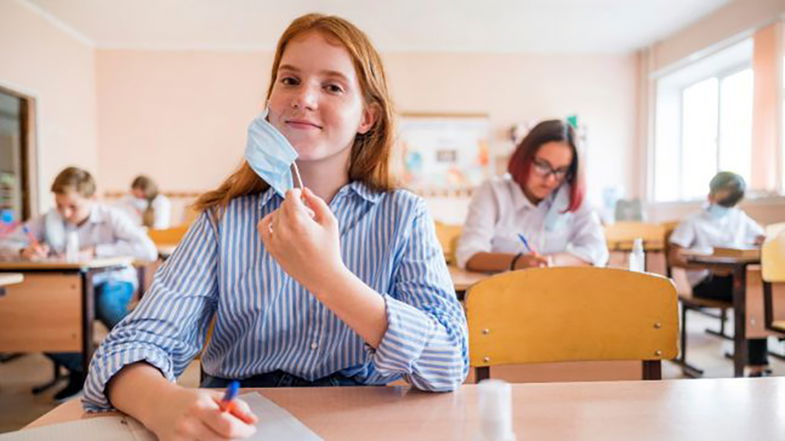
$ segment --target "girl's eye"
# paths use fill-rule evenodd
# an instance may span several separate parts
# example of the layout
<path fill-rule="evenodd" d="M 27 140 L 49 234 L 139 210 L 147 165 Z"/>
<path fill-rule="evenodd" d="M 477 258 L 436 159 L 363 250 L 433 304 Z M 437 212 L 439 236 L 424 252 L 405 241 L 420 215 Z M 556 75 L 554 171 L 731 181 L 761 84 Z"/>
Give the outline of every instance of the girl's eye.
<path fill-rule="evenodd" d="M 294 85 L 298 84 L 298 80 L 296 78 L 292 77 L 284 77 L 281 79 L 281 83 L 285 85 Z"/>
<path fill-rule="evenodd" d="M 336 84 L 329 84 L 325 86 L 328 91 L 332 93 L 339 93 L 343 92 L 343 88 L 340 86 Z"/>

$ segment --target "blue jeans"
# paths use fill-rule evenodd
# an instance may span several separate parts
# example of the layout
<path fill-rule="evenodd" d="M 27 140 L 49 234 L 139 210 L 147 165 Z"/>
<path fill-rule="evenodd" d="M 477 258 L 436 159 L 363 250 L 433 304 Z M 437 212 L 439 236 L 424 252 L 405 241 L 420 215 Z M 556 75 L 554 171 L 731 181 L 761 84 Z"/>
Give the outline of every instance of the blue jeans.
<path fill-rule="evenodd" d="M 95 286 L 95 295 L 96 317 L 109 329 L 111 329 L 125 317 L 128 313 L 128 304 L 130 303 L 134 290 L 133 283 L 122 281 L 108 281 Z M 74 373 L 80 373 L 84 371 L 82 364 L 82 353 L 53 353 L 46 355 L 56 362 L 64 366 L 70 371 Z"/>
<path fill-rule="evenodd" d="M 310 381 L 279 370 L 239 380 L 241 387 L 318 387 L 341 386 L 360 386 L 364 384 L 338 373 L 332 374 L 326 377 Z M 223 388 L 227 387 L 231 380 L 212 376 L 205 374 L 200 387 L 207 388 Z"/>

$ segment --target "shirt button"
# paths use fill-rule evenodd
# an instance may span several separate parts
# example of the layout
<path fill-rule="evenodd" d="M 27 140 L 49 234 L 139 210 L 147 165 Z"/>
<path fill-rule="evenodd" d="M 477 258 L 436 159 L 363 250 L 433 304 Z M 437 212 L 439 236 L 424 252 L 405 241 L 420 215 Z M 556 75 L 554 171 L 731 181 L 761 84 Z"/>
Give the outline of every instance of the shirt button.
<path fill-rule="evenodd" d="M 317 349 L 318 345 L 316 342 L 312 342 L 314 343 L 311 343 L 310 348 L 313 350 Z"/>

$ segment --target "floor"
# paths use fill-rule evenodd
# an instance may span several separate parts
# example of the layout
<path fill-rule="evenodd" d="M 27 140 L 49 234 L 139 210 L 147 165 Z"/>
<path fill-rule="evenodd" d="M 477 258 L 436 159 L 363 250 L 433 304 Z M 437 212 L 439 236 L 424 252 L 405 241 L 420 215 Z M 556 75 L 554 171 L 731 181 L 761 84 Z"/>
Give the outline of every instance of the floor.
<path fill-rule="evenodd" d="M 48 359 L 41 354 L 26 354 L 5 363 L 0 363 L 0 433 L 19 429 L 56 406 L 52 401 L 52 396 L 62 384 L 37 396 L 29 391 L 34 386 L 47 382 L 52 377 L 52 367 Z M 704 332 L 705 327 L 717 328 L 718 320 L 692 313 L 688 320 L 688 357 L 689 361 L 705 370 L 705 377 L 731 377 L 733 369 L 731 360 L 725 358 L 723 354 L 732 350 L 732 342 L 709 335 Z M 198 362 L 193 362 L 178 380 L 180 384 L 190 387 L 198 386 L 199 368 Z M 666 361 L 663 365 L 663 377 L 669 379 L 684 378 L 679 367 Z M 774 375 L 785 376 L 785 362 L 770 356 L 770 366 Z M 770 337 L 769 350 L 785 353 L 785 345 Z"/>

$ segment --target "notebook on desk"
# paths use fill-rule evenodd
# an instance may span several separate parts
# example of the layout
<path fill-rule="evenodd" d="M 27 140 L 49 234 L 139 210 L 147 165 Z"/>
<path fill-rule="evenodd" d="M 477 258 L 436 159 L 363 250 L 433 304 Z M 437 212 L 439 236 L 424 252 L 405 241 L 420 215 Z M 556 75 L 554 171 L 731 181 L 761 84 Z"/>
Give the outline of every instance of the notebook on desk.
<path fill-rule="evenodd" d="M 0 441 L 33 441 L 53 439 L 67 441 L 71 440 L 88 441 L 156 441 L 157 437 L 133 418 L 126 416 L 96 416 L 96 417 L 4 434 L 0 434 Z M 246 440 L 257 440 L 321 441 L 322 439 L 287 411 L 257 392 L 243 394 L 239 396 L 250 406 L 251 410 L 259 419 L 255 435 Z"/>

